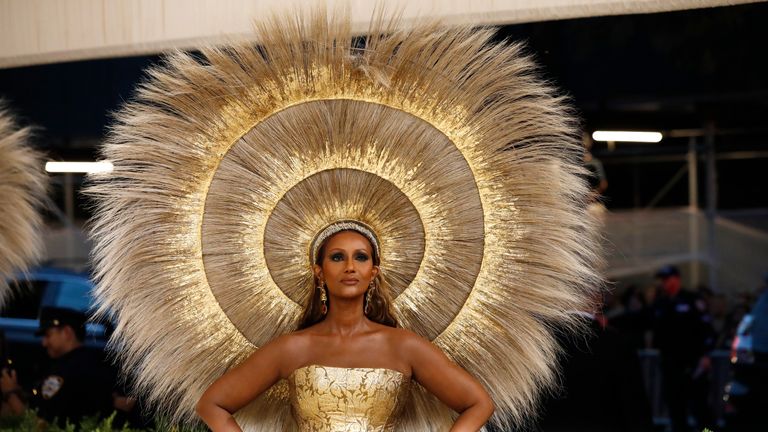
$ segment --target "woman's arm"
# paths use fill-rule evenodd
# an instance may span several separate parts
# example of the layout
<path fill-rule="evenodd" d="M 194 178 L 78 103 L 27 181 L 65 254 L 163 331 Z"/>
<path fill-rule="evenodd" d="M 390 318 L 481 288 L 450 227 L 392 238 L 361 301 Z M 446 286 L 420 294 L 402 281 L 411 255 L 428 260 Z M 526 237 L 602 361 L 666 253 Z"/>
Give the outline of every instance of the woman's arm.
<path fill-rule="evenodd" d="M 254 352 L 251 356 L 239 365 L 226 373 L 212 384 L 204 393 L 196 405 L 196 411 L 201 418 L 213 432 L 241 432 L 241 429 L 232 416 L 237 411 L 257 397 L 286 375 L 286 371 L 280 368 L 291 366 L 283 364 L 283 358 L 291 358 L 285 354 L 291 351 L 292 343 L 289 336 L 282 336 Z"/>
<path fill-rule="evenodd" d="M 476 432 L 483 426 L 494 411 L 493 401 L 480 383 L 465 370 L 449 360 L 439 348 L 415 334 L 409 333 L 405 342 L 407 356 L 411 364 L 414 379 L 449 407 L 460 414 L 452 428 L 451 432 Z"/>

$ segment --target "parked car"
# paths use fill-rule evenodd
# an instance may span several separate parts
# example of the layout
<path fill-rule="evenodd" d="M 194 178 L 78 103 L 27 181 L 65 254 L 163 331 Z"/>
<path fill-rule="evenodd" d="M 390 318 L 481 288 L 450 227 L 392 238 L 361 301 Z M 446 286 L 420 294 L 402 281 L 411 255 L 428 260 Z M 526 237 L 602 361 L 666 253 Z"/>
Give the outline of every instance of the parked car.
<path fill-rule="evenodd" d="M 759 346 L 766 338 L 768 314 L 768 291 L 765 291 L 749 314 L 745 315 L 739 325 L 732 346 L 731 354 L 732 376 L 725 389 L 726 410 L 728 431 L 739 432 L 768 430 L 768 417 L 764 411 L 768 403 L 768 351 L 765 346 Z"/>
<path fill-rule="evenodd" d="M 2 361 L 17 370 L 22 385 L 29 382 L 45 364 L 48 359 L 41 345 L 41 337 L 34 334 L 39 328 L 39 312 L 41 307 L 48 306 L 74 309 L 88 314 L 92 311 L 94 303 L 93 292 L 94 285 L 87 274 L 52 268 L 38 268 L 23 274 L 16 275 L 8 281 L 13 290 L 12 295 L 0 312 L 0 330 L 5 338 L 2 347 Z M 89 322 L 86 326 L 85 348 L 103 350 L 106 344 L 108 333 L 108 326 L 103 323 Z"/>

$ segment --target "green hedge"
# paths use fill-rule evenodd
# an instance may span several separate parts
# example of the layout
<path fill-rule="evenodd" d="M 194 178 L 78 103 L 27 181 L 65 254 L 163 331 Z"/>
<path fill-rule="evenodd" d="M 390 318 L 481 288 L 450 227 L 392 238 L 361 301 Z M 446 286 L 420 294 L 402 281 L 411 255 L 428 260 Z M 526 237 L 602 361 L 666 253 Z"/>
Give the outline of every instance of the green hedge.
<path fill-rule="evenodd" d="M 127 425 L 120 428 L 113 426 L 114 412 L 110 417 L 103 419 L 96 417 L 86 417 L 78 424 L 72 424 L 68 422 L 63 428 L 54 423 L 49 425 L 38 418 L 35 411 L 31 410 L 27 410 L 23 415 L 0 417 L 0 432 L 202 432 L 208 430 L 202 427 L 186 426 L 174 426 L 163 420 L 156 420 L 154 428 L 148 429 L 139 429 L 131 428 Z"/>

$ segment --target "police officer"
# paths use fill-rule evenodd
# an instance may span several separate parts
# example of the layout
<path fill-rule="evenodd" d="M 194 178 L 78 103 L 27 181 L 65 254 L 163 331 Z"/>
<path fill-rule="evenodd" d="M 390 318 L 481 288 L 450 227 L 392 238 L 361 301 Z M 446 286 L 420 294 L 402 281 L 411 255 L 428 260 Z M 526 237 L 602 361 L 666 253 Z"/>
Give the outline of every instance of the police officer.
<path fill-rule="evenodd" d="M 709 419 L 702 418 L 701 410 L 696 409 L 697 391 L 702 391 L 696 383 L 705 380 L 710 364 L 708 354 L 712 347 L 714 341 L 712 328 L 698 304 L 696 294 L 682 289 L 679 270 L 673 266 L 665 266 L 655 274 L 660 286 L 660 294 L 654 306 L 654 319 L 653 332 L 654 346 L 660 350 L 662 380 L 673 432 L 688 431 L 688 407 L 693 406 L 698 422 L 705 422 Z"/>
<path fill-rule="evenodd" d="M 58 418 L 58 424 L 63 425 L 67 420 L 76 425 L 83 417 L 101 414 L 108 415 L 112 412 L 112 377 L 100 354 L 90 351 L 84 347 L 86 315 L 81 312 L 65 308 L 43 307 L 40 316 L 40 327 L 36 335 L 42 336 L 42 344 L 51 360 L 47 372 L 43 374 L 32 392 L 30 404 L 38 409 L 38 415 L 49 423 Z M 9 395 L 8 404 L 19 407 L 21 399 L 15 377 L 12 372 L 3 371 L 3 391 Z"/>

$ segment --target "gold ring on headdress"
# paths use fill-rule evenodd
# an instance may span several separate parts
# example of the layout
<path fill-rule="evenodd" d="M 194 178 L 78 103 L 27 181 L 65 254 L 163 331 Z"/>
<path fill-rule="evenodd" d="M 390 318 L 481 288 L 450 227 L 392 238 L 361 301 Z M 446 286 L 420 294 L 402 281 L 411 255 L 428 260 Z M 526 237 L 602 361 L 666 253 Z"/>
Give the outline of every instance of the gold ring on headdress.
<path fill-rule="evenodd" d="M 30 128 L 20 128 L 9 110 L 0 99 L 0 308 L 12 294 L 7 281 L 14 273 L 23 272 L 33 263 L 41 257 L 43 248 L 41 235 L 42 217 L 40 210 L 45 197 L 47 180 L 42 161 L 42 155 L 33 149 L 28 142 L 31 133 Z"/>

